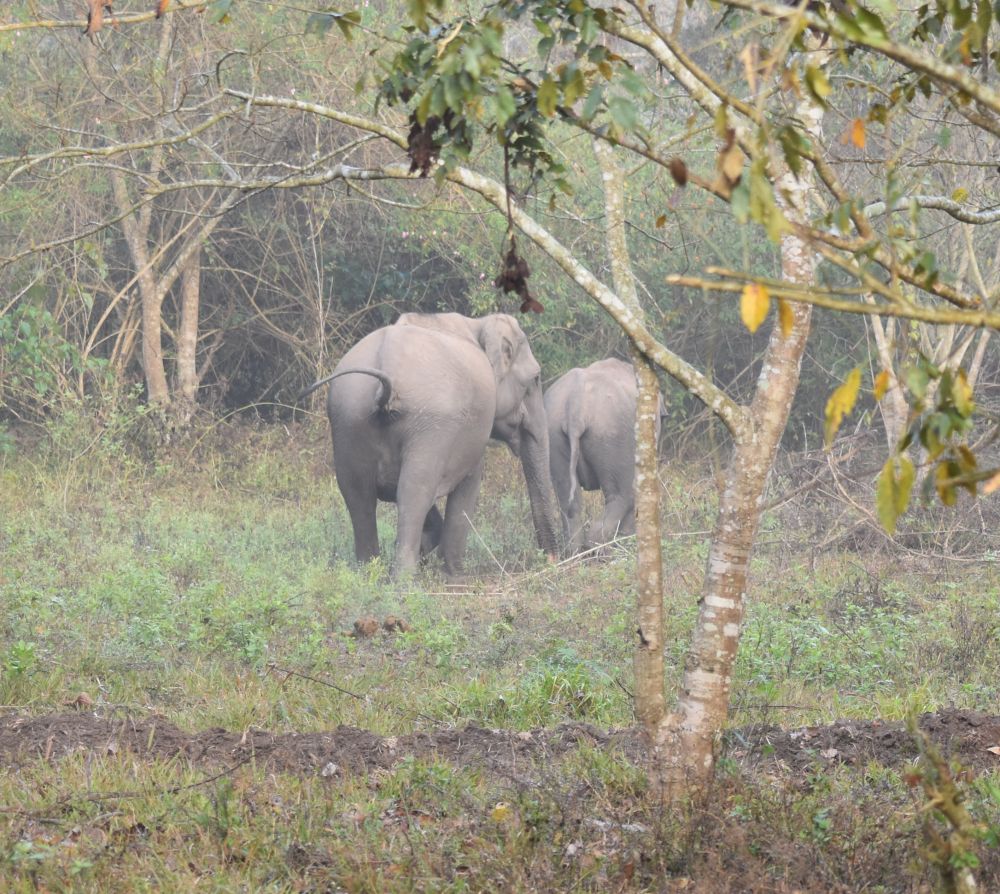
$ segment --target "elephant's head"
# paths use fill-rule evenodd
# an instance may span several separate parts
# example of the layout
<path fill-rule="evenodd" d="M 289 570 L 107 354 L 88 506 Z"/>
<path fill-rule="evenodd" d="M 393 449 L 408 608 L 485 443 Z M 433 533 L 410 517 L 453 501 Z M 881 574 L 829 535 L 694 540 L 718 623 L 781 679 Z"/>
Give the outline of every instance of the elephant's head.
<path fill-rule="evenodd" d="M 504 314 L 495 314 L 472 322 L 479 323 L 477 337 L 493 368 L 497 384 L 496 412 L 491 437 L 507 444 L 521 462 L 529 492 L 535 529 L 539 544 L 550 554 L 556 554 L 558 517 L 552 496 L 554 492 L 550 477 L 548 432 L 541 385 L 541 369 L 530 348 L 527 338 L 514 317 Z"/>
<path fill-rule="evenodd" d="M 478 342 L 493 368 L 496 381 L 496 412 L 491 437 L 507 444 L 521 462 L 527 485 L 537 539 L 542 549 L 552 555 L 557 554 L 559 521 L 550 474 L 548 430 L 542 395 L 539 364 L 532 354 L 527 338 L 514 317 L 504 314 L 495 314 L 480 318 L 469 318 L 456 313 L 416 314 L 402 314 L 396 325 L 416 325 L 448 332 Z"/>

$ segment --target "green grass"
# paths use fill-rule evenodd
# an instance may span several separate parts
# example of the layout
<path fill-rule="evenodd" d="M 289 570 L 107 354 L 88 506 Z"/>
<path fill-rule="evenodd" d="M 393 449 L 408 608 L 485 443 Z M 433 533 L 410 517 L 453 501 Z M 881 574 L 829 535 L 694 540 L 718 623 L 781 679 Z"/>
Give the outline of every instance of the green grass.
<path fill-rule="evenodd" d="M 463 588 L 446 587 L 435 565 L 404 586 L 388 582 L 386 560 L 354 568 L 349 521 L 331 476 L 324 429 L 243 429 L 147 462 L 98 444 L 87 450 L 44 441 L 32 451 L 0 454 L 0 704 L 34 715 L 60 711 L 83 691 L 103 713 L 162 714 L 182 728 L 310 732 L 351 724 L 382 735 L 401 735 L 442 723 L 524 730 L 580 721 L 607 728 L 632 725 L 633 592 L 628 551 L 612 562 L 552 568 L 533 545 L 526 498 L 510 455 L 492 450 L 467 560 L 472 576 Z M 16 805 L 0 838 L 0 888 L 11 891 L 198 890 L 308 891 L 657 890 L 661 877 L 737 870 L 706 863 L 705 849 L 721 832 L 688 829 L 648 811 L 641 772 L 617 752 L 587 746 L 517 779 L 498 780 L 469 767 L 412 758 L 377 776 L 323 780 L 268 774 L 251 766 L 213 781 L 184 761 L 138 763 L 125 756 L 71 757 L 0 776 L 0 805 Z M 901 719 L 911 705 L 997 710 L 1000 658 L 1000 593 L 990 565 L 900 570 L 854 554 L 824 553 L 809 561 L 781 544 L 763 547 L 754 561 L 745 631 L 734 688 L 734 725 L 762 721 L 791 726 L 842 719 Z M 834 772 L 796 790 L 721 775 L 720 816 L 745 860 L 828 861 L 830 878 L 843 879 L 867 866 L 891 890 L 892 873 L 871 853 L 873 837 L 898 849 L 883 859 L 903 873 L 917 855 L 918 821 L 907 786 L 890 772 L 871 767 L 870 778 Z M 715 489 L 692 468 L 663 468 L 668 532 L 664 545 L 668 682 L 677 683 L 696 609 L 707 537 L 672 535 L 711 529 Z M 361 640 L 351 635 L 355 619 L 401 616 L 410 629 Z M 379 516 L 383 540 L 391 545 L 394 513 L 386 506 Z M 988 815 L 993 794 L 985 786 L 974 794 Z M 768 542 L 781 540 L 777 520 L 767 520 Z M 868 783 L 881 794 L 858 803 Z"/>

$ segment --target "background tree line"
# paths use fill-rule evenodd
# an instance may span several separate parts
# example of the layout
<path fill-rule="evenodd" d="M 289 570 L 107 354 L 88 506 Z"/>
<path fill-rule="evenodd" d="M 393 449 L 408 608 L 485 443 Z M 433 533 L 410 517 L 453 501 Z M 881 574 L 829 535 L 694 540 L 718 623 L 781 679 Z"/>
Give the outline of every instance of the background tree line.
<path fill-rule="evenodd" d="M 510 307 L 493 286 L 505 222 L 449 190 L 426 190 L 418 197 L 399 184 L 346 185 L 240 193 L 206 187 L 163 192 L 146 202 L 143 191 L 209 176 L 280 176 L 290 158 L 349 158 L 354 164 L 380 162 L 386 153 L 338 123 L 235 110 L 219 97 L 215 62 L 251 72 L 258 90 L 308 99 L 320 97 L 370 112 L 371 97 L 354 93 L 358 73 L 370 79 L 368 55 L 375 39 L 332 43 L 324 33 L 304 34 L 303 16 L 276 6 L 250 16 L 167 16 L 162 28 L 119 28 L 84 37 L 75 29 L 7 30 L 1 34 L 0 81 L 5 86 L 3 215 L 2 412 L 7 419 L 41 420 L 71 402 L 87 401 L 97 417 L 110 405 L 137 398 L 171 406 L 177 420 L 187 420 L 195 405 L 212 412 L 247 409 L 269 418 L 288 415 L 291 396 L 356 340 L 406 308 L 477 313 Z M 699 290 L 664 285 L 664 277 L 713 265 L 770 274 L 776 262 L 775 250 L 697 195 L 680 194 L 665 173 L 639 164 L 629 177 L 630 208 L 627 223 L 635 268 L 658 332 L 680 355 L 703 360 L 714 379 L 730 393 L 748 395 L 756 378 L 764 335 L 746 336 L 733 303 Z M 527 254 L 546 313 L 531 322 L 533 343 L 548 377 L 625 347 L 618 333 L 543 256 Z M 873 353 L 873 336 L 857 318 L 829 315 L 813 336 L 788 444 L 816 446 L 820 406 L 845 371 Z M 563 240 L 590 257 L 602 253 L 600 197 L 589 145 L 577 138 L 561 147 L 578 187 L 550 211 L 538 185 L 524 184 L 525 199 Z M 663 138 L 683 137 L 690 161 L 713 154 L 712 139 L 688 134 L 675 87 L 662 78 L 662 96 L 649 113 Z M 674 438 L 711 424 L 684 390 L 667 386 Z M 702 13 L 692 35 L 706 66 L 719 78 L 732 76 L 732 59 L 714 51 L 715 19 Z M 118 142 L 137 146 L 115 156 L 22 161 L 73 144 L 101 149 Z M 970 256 L 953 225 L 940 232 L 939 241 L 957 256 Z M 403 9 L 363 7 L 369 23 L 399 20 Z M 839 146 L 851 171 L 862 168 L 856 146 Z M 53 3 L 45 12 L 70 19 L 76 8 Z M 37 4 L 14 10 L 11 20 L 41 12 Z M 524 28 L 507 39 L 527 45 L 531 33 Z M 995 358 L 988 349 L 981 360 L 991 372 Z M 923 156 L 941 147 L 929 136 Z M 916 343 L 917 330 L 898 342 Z M 203 127 L 193 140 L 179 137 Z"/>

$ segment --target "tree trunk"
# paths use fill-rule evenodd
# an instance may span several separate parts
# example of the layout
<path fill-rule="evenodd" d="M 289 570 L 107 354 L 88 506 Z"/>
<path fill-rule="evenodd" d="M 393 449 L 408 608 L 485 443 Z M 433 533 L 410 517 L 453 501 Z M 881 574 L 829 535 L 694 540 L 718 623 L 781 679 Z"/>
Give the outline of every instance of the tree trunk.
<path fill-rule="evenodd" d="M 750 411 L 749 432 L 738 432 L 710 548 L 696 626 L 685 662 L 683 680 L 675 710 L 663 718 L 653 737 L 654 774 L 651 782 L 666 802 L 702 799 L 713 774 L 719 736 L 725 725 L 745 606 L 748 569 L 767 482 L 796 391 L 811 318 L 810 305 L 792 305 L 792 327 L 786 336 L 778 324 L 773 326 Z M 781 237 L 782 279 L 793 283 L 814 284 L 816 259 L 809 245 L 791 233 Z M 788 218 L 804 219 L 810 182 L 787 173 L 777 191 Z M 800 118 L 818 130 L 823 111 L 805 102 L 799 108 Z"/>
<path fill-rule="evenodd" d="M 196 361 L 199 325 L 201 247 L 192 252 L 181 273 L 181 313 L 177 339 L 177 388 L 179 403 L 174 415 L 181 425 L 188 425 L 194 411 L 199 383 Z"/>
<path fill-rule="evenodd" d="M 660 494 L 656 440 L 657 418 L 659 411 L 659 383 L 652 364 L 633 343 L 629 351 L 637 377 L 635 498 L 637 550 L 636 584 L 637 588 L 637 641 L 634 659 L 636 715 L 651 743 L 665 713 L 663 642 L 663 607 Z M 644 313 L 638 299 L 626 238 L 624 204 L 624 174 L 614 157 L 614 150 L 601 140 L 595 140 L 594 151 L 602 170 L 605 205 L 606 238 L 615 290 L 626 307 L 645 325 Z M 656 752 L 652 751 L 651 778 L 657 775 Z"/>
<path fill-rule="evenodd" d="M 900 326 L 906 324 L 894 319 L 884 319 L 873 317 L 867 322 L 876 344 L 876 351 L 881 368 L 889 375 L 889 384 L 879 404 L 888 448 L 892 451 L 906 430 L 909 409 L 905 394 L 896 374 L 896 359 L 894 355 L 899 337 Z M 870 303 L 875 304 L 874 296 L 869 294 L 864 297 Z"/>
<path fill-rule="evenodd" d="M 121 223 L 123 231 L 135 269 L 141 307 L 142 335 L 142 363 L 147 389 L 147 400 L 153 405 L 164 407 L 169 403 L 170 394 L 166 374 L 162 346 L 161 310 L 165 292 L 160 286 L 152 269 L 153 263 L 149 255 L 148 240 L 149 217 L 136 212 L 126 213 L 133 206 L 123 174 L 116 170 L 111 173 L 112 187 L 119 210 L 124 216 Z"/>

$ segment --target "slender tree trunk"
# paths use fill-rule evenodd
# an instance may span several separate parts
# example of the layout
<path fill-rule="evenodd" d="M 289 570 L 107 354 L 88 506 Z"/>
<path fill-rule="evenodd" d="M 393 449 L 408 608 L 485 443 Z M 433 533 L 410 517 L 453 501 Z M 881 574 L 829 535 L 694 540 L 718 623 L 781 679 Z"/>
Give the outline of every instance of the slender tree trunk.
<path fill-rule="evenodd" d="M 896 320 L 871 317 L 868 322 L 876 344 L 876 351 L 882 370 L 886 371 L 889 377 L 889 384 L 879 404 L 888 448 L 893 450 L 905 431 L 909 409 L 905 394 L 896 373 L 896 346 L 900 326 L 906 324 Z M 866 295 L 865 300 L 875 304 L 874 296 Z"/>
<path fill-rule="evenodd" d="M 196 359 L 199 328 L 201 252 L 200 248 L 192 252 L 181 273 L 181 314 L 177 337 L 177 388 L 180 405 L 177 412 L 178 421 L 185 426 L 189 422 L 195 406 L 199 381 Z"/>
<path fill-rule="evenodd" d="M 659 405 L 659 384 L 653 365 L 632 342 L 630 352 L 637 379 L 635 496 L 637 549 L 636 585 L 637 589 L 637 643 L 634 658 L 636 715 L 651 742 L 665 714 L 663 643 L 663 605 L 661 513 L 656 428 Z M 598 139 L 594 144 L 594 151 L 601 167 L 604 188 L 607 244 L 615 290 L 622 301 L 644 325 L 644 314 L 637 295 L 626 239 L 624 205 L 624 174 L 614 157 L 614 149 Z M 649 772 L 655 777 L 657 770 L 655 761 Z"/>
<path fill-rule="evenodd" d="M 122 228 L 136 272 L 141 308 L 142 334 L 142 362 L 147 388 L 147 398 L 151 404 L 163 407 L 168 404 L 170 395 L 165 369 L 162 344 L 161 310 L 165 293 L 157 281 L 149 254 L 148 239 L 149 217 L 140 213 L 131 213 L 122 219 Z M 119 170 L 111 173 L 113 191 L 119 210 L 125 213 L 132 205 L 124 176 Z"/>

